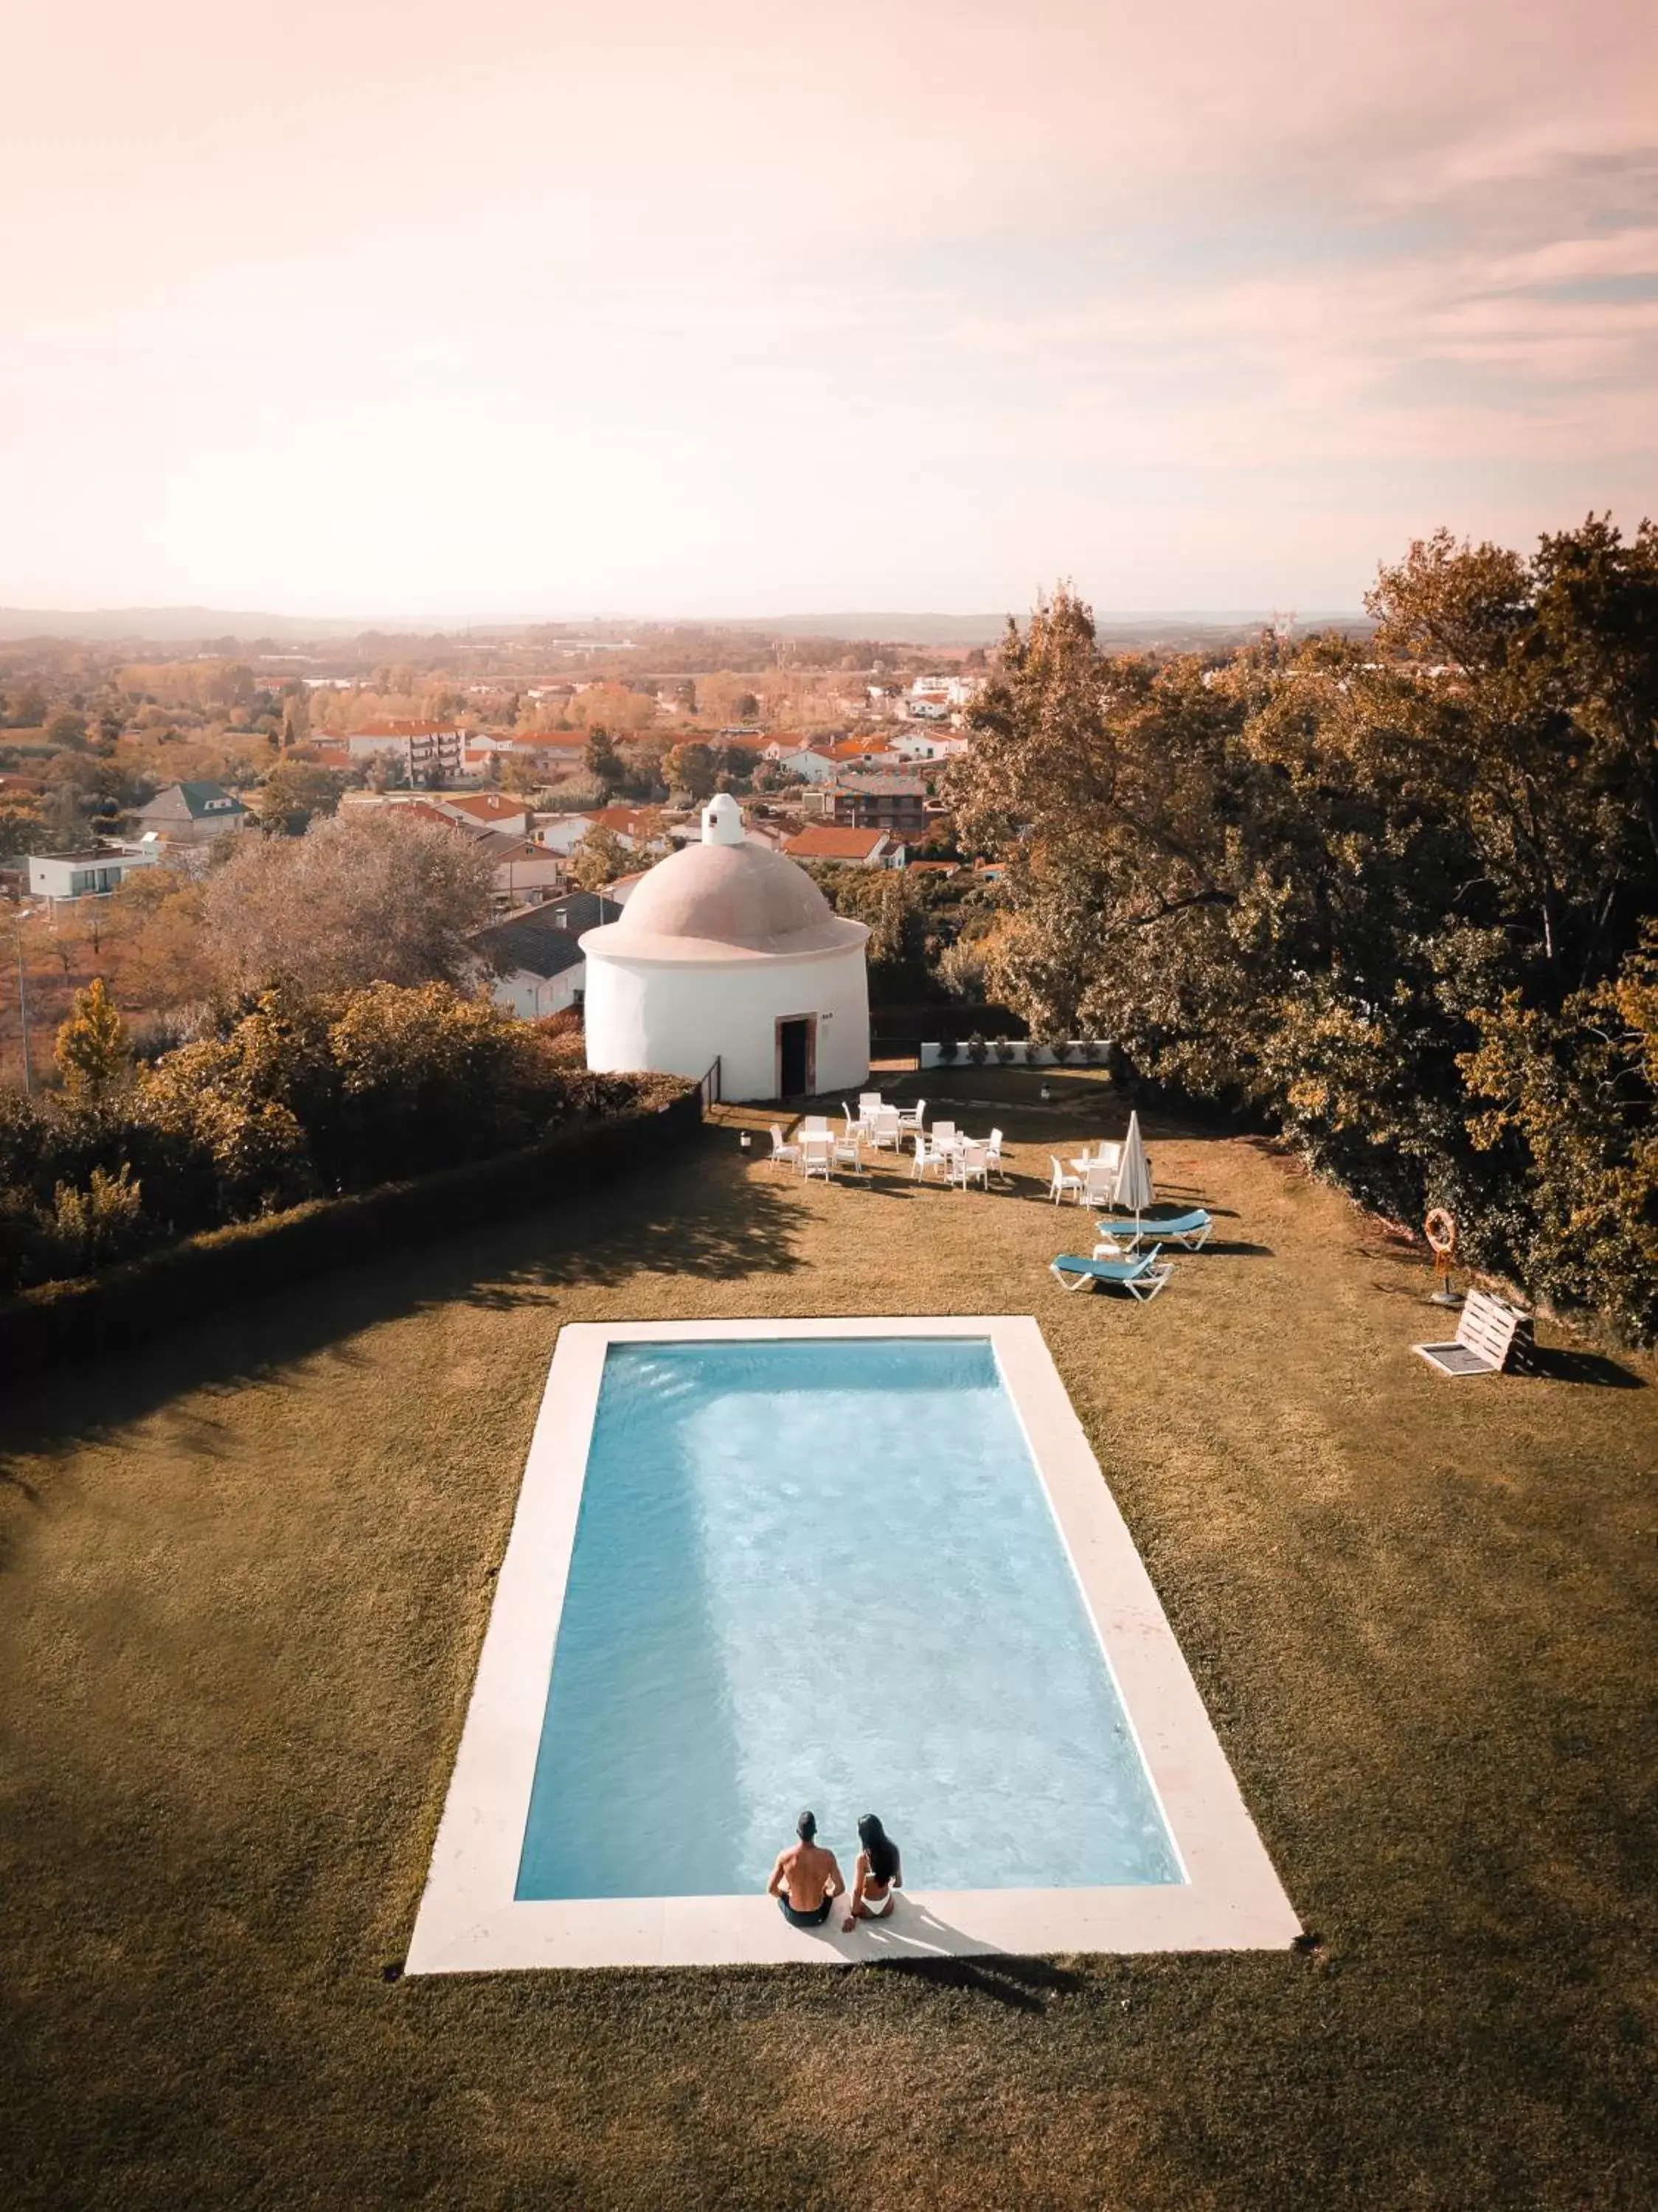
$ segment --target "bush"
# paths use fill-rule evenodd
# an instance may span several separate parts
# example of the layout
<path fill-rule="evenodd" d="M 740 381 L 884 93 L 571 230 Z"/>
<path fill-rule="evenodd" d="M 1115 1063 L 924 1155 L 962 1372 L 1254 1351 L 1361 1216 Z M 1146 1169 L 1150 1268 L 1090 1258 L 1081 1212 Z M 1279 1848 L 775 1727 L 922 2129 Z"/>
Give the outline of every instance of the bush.
<path fill-rule="evenodd" d="M 989 1053 L 986 1041 L 981 1033 L 975 1031 L 968 1039 L 966 1046 L 966 1055 L 970 1064 L 977 1067 L 984 1065 Z"/>
<path fill-rule="evenodd" d="M 386 1251 L 428 1243 L 478 1223 L 590 1191 L 680 1141 L 700 1123 L 701 1104 L 696 1088 L 669 1077 L 594 1079 L 614 1086 L 609 1115 L 564 1127 L 533 1146 L 358 1196 L 319 1201 L 180 1241 L 99 1275 L 46 1281 L 0 1307 L 0 1358 L 14 1373 L 61 1359 L 84 1360 L 223 1311 L 241 1298 L 271 1291 Z M 3 1195 L 0 1194 L 0 1240 L 6 1230 Z M 632 1093 L 625 1108 L 617 1104 L 625 1086 Z"/>
<path fill-rule="evenodd" d="M 1003 1066 L 1011 1065 L 1015 1059 L 1015 1048 L 1013 1042 L 1000 1034 L 994 1041 L 994 1051 L 997 1063 Z"/>
<path fill-rule="evenodd" d="M 939 1042 L 937 1048 L 938 1062 L 942 1065 L 949 1066 L 956 1060 L 960 1049 L 957 1041 L 953 1037 L 945 1037 Z"/>
<path fill-rule="evenodd" d="M 52 1232 L 64 1275 L 88 1273 L 125 1255 L 143 1241 L 144 1229 L 140 1187 L 131 1177 L 130 1166 L 124 1164 L 114 1176 L 94 1166 L 84 1190 L 60 1182 L 55 1188 Z"/>
<path fill-rule="evenodd" d="M 171 1239 L 290 1209 L 311 1199 L 373 1188 L 521 1148 L 558 1129 L 679 1095 L 670 1079 L 595 1076 L 572 1060 L 569 1043 L 441 984 L 405 988 L 381 983 L 320 1000 L 283 990 L 267 991 L 221 1019 L 218 1031 L 162 1054 L 119 1089 L 84 1082 L 41 1103 L 0 1092 L 0 1292 L 103 1264 L 137 1239 Z M 124 1191 L 143 1189 L 143 1224 L 123 1215 Z"/>

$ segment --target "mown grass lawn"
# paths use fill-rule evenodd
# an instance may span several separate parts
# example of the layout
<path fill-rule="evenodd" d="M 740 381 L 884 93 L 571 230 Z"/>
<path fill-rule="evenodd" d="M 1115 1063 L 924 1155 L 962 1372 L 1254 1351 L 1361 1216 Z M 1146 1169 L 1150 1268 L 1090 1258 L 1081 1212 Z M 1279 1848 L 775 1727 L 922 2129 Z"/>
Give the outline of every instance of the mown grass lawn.
<path fill-rule="evenodd" d="M 1049 1150 L 1124 1119 L 1104 1085 L 1078 1076 L 1045 1114 L 1030 1077 L 963 1068 L 927 1088 L 991 1099 L 1016 1146 L 1015 1194 L 802 1185 L 741 1157 L 728 1125 L 631 1182 L 416 1257 L 375 1262 L 105 1368 L 7 1386 L 0 1585 L 0 2199 L 17 2207 L 1184 2206 L 1575 2207 L 1652 2203 L 1655 1368 L 1563 1349 L 1541 1379 L 1443 1382 L 1406 1350 L 1431 1328 L 1422 1265 L 1260 1143 L 1150 1124 L 1159 1185 L 1212 1204 L 1221 1234 L 1149 1309 L 1052 1286 L 1045 1263 L 1088 1229 L 1043 1201 Z M 552 1344 L 563 1322 L 664 1316 L 1033 1311 L 1150 1568 L 1268 1847 L 1314 1945 L 1301 1954 L 984 1961 L 888 1967 L 398 1979 Z"/>

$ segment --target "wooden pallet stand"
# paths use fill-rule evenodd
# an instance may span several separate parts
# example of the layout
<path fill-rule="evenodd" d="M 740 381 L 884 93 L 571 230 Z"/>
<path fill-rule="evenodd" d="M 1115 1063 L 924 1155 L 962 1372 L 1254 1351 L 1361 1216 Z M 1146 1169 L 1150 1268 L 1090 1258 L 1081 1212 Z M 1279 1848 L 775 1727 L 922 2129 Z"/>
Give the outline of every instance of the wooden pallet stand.
<path fill-rule="evenodd" d="M 1534 1328 L 1532 1318 L 1494 1295 L 1471 1290 L 1465 1304 L 1454 1340 L 1445 1343 L 1416 1345 L 1411 1348 L 1440 1373 L 1454 1376 L 1499 1373 L 1510 1367 L 1529 1364 Z"/>

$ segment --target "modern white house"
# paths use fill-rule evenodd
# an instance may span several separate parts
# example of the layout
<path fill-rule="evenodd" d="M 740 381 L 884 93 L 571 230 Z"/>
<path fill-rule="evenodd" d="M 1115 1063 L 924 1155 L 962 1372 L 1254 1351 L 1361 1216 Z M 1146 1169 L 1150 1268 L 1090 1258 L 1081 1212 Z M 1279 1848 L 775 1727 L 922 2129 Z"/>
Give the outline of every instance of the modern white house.
<path fill-rule="evenodd" d="M 703 811 L 701 839 L 656 864 L 632 889 L 621 918 L 585 933 L 587 1064 L 597 1072 L 660 1072 L 700 1079 L 718 1057 L 722 1095 L 727 1100 L 762 1100 L 852 1089 L 866 1081 L 870 1060 L 865 924 L 838 916 L 805 871 L 783 855 L 747 841 L 741 807 L 729 794 L 719 794 Z"/>
<path fill-rule="evenodd" d="M 119 888 L 127 875 L 138 869 L 155 865 L 160 856 L 156 842 L 131 845 L 111 845 L 59 854 L 27 856 L 28 895 L 56 902 L 106 895 Z"/>

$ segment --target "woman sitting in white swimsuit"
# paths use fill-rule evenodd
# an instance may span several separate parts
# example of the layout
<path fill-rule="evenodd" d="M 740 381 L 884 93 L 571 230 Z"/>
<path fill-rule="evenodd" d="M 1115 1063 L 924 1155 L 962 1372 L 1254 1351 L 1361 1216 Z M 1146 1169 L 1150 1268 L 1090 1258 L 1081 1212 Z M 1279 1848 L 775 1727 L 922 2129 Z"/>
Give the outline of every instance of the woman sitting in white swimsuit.
<path fill-rule="evenodd" d="M 858 1918 L 885 1918 L 893 1910 L 894 1891 L 903 1884 L 899 1849 L 885 1832 L 879 1818 L 872 1814 L 862 1817 L 856 1826 L 862 1848 L 857 1859 L 849 1911 L 843 1924 L 844 1931 L 852 1931 Z"/>

